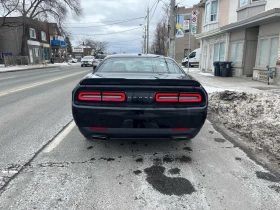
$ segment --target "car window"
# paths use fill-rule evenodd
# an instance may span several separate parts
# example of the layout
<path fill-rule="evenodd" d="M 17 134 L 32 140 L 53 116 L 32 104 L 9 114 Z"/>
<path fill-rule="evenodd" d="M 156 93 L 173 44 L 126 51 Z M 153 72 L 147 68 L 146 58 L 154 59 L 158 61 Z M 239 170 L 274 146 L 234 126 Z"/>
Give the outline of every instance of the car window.
<path fill-rule="evenodd" d="M 130 57 L 127 57 L 123 58 L 109 58 L 98 68 L 97 72 L 124 72 L 135 73 L 139 72 L 148 73 L 157 73 L 178 74 L 182 74 L 182 71 L 177 64 L 177 63 L 170 59 L 162 58 L 146 58 L 148 57 L 140 58 L 134 57 L 128 58 Z"/>
<path fill-rule="evenodd" d="M 94 58 L 99 59 L 103 59 L 107 56 L 105 55 L 98 55 Z"/>
<path fill-rule="evenodd" d="M 93 59 L 93 56 L 85 56 L 84 59 Z"/>
<path fill-rule="evenodd" d="M 189 56 L 189 58 L 194 58 L 196 56 L 196 52 L 192 52 Z"/>

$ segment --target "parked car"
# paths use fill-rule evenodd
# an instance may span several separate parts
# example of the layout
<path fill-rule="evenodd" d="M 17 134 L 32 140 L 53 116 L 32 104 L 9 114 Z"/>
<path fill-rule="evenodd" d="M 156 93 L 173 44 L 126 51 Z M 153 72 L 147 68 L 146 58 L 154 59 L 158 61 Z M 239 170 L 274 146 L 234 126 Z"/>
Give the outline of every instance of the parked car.
<path fill-rule="evenodd" d="M 198 134 L 204 123 L 207 115 L 208 97 L 206 92 L 200 83 L 185 73 L 185 72 L 172 58 L 155 55 L 126 55 L 112 55 L 105 58 L 101 64 L 97 67 L 95 72 L 91 73 L 84 77 L 74 89 L 72 93 L 72 111 L 73 117 L 78 128 L 85 138 L 90 139 L 129 138 L 165 138 L 177 140 L 184 140 L 193 138 Z"/>
<path fill-rule="evenodd" d="M 185 57 L 182 61 L 182 65 L 186 67 L 188 67 L 188 62 L 190 63 L 189 65 L 190 67 L 199 66 L 199 64 L 201 53 L 201 48 L 199 48 L 195 50 L 190 53 L 188 57 Z"/>
<path fill-rule="evenodd" d="M 74 58 L 70 58 L 72 59 L 69 59 L 69 62 L 73 63 L 77 63 L 78 60 Z"/>
<path fill-rule="evenodd" d="M 96 57 L 94 59 L 92 65 L 94 70 L 98 65 L 99 65 L 102 60 L 103 62 L 103 59 L 107 57 L 106 56 L 105 54 L 100 54 L 96 55 Z"/>
<path fill-rule="evenodd" d="M 94 56 L 86 56 L 82 58 L 81 63 L 81 67 L 88 66 L 92 66 L 92 63 L 94 59 Z"/>

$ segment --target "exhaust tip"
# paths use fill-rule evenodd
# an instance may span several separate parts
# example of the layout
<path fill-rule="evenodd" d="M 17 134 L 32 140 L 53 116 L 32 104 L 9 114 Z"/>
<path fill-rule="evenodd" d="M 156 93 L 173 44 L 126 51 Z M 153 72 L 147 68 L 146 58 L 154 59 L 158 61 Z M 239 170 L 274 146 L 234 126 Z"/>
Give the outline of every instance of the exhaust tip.
<path fill-rule="evenodd" d="M 98 136 L 94 135 L 93 137 L 92 135 L 92 140 L 107 140 L 107 137 L 105 136 Z"/>
<path fill-rule="evenodd" d="M 172 137 L 172 140 L 177 141 L 188 140 L 188 137 L 186 136 L 175 136 L 177 137 Z"/>

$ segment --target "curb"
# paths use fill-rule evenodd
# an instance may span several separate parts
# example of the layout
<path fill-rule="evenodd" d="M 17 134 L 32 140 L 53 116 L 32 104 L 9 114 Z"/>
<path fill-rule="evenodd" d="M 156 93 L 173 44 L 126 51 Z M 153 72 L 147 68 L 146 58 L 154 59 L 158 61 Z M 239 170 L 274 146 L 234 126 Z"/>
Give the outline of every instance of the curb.
<path fill-rule="evenodd" d="M 33 68 L 21 69 L 12 70 L 2 71 L 0 69 L 0 75 L 1 73 L 16 72 L 20 71 L 35 70 L 45 69 L 54 68 L 59 68 L 62 66 L 52 66 L 48 67 L 37 67 Z"/>

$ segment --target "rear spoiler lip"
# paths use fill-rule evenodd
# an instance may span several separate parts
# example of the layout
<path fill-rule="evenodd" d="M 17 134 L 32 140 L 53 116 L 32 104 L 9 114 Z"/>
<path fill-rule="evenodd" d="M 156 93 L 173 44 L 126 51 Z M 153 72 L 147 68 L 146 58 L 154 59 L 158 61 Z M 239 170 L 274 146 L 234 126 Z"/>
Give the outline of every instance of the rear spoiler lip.
<path fill-rule="evenodd" d="M 80 85 L 129 85 L 146 86 L 150 85 L 161 86 L 193 86 L 200 87 L 201 85 L 198 81 L 194 80 L 172 79 L 132 79 L 112 78 L 102 78 L 94 79 L 90 78 L 86 78 L 81 81 L 80 80 Z"/>

